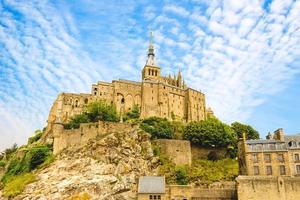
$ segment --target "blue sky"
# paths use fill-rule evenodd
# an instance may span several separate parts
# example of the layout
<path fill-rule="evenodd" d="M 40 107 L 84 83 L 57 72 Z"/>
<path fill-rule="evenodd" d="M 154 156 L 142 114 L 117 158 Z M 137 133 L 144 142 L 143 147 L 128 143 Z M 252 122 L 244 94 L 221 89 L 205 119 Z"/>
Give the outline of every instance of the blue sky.
<path fill-rule="evenodd" d="M 100 80 L 110 81 L 117 78 L 140 80 L 140 71 L 145 63 L 148 43 L 149 31 L 153 31 L 157 61 L 164 74 L 177 72 L 180 67 L 188 85 L 205 93 L 208 104 L 220 119 L 228 123 L 239 121 L 250 124 L 258 130 L 263 138 L 269 132 L 281 127 L 289 134 L 300 133 L 300 103 L 299 99 L 300 89 L 300 1 L 286 0 L 263 1 L 251 0 L 228 1 L 202 0 L 163 1 L 103 0 L 43 1 L 0 0 L 0 146 L 0 150 L 16 142 L 20 144 L 25 143 L 34 130 L 45 126 L 50 107 L 60 91 L 89 93 L 92 84 Z"/>

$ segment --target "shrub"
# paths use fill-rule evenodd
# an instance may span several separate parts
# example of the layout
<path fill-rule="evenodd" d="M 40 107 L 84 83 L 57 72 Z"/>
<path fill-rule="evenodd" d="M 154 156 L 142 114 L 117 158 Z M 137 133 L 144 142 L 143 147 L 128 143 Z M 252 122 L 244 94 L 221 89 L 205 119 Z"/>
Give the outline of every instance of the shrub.
<path fill-rule="evenodd" d="M 14 197 L 21 193 L 24 189 L 26 185 L 35 181 L 36 181 L 36 178 L 34 174 L 30 173 L 25 173 L 27 174 L 21 174 L 23 175 L 16 176 L 10 180 L 10 181 L 5 184 L 3 192 L 4 196 L 10 198 Z"/>
<path fill-rule="evenodd" d="M 11 156 L 18 148 L 17 144 L 16 143 L 12 145 L 13 146 L 4 150 L 4 153 L 6 157 L 6 160 L 9 160 Z"/>
<path fill-rule="evenodd" d="M 116 108 L 113 104 L 109 104 L 104 101 L 97 101 L 90 103 L 87 107 L 87 113 L 88 118 L 91 122 L 95 122 L 100 120 L 105 121 L 110 121 L 115 122 L 119 121 L 119 118 L 117 114 Z"/>
<path fill-rule="evenodd" d="M 214 151 L 210 151 L 212 152 L 209 152 L 208 156 L 207 154 L 207 159 L 213 161 L 214 161 L 218 160 L 218 156 L 216 152 Z"/>
<path fill-rule="evenodd" d="M 66 129 L 72 129 L 79 128 L 81 123 L 85 123 L 89 122 L 89 119 L 86 113 L 81 114 L 77 115 L 76 115 L 70 119 L 69 123 L 65 124 L 64 127 Z"/>
<path fill-rule="evenodd" d="M 174 127 L 168 120 L 164 118 L 154 117 L 149 117 L 151 118 L 144 119 L 141 124 L 140 127 L 145 131 L 151 134 L 151 138 L 154 139 L 171 139 L 175 137 L 175 131 Z"/>
<path fill-rule="evenodd" d="M 186 167 L 179 166 L 175 168 L 175 173 L 176 181 L 178 185 L 186 185 L 188 184 L 187 175 L 187 171 Z"/>
<path fill-rule="evenodd" d="M 49 147 L 45 146 L 37 146 L 28 150 L 22 158 L 13 158 L 10 162 L 6 171 L 3 177 L 2 178 L 2 182 L 5 184 L 12 178 L 17 175 L 24 174 L 22 173 L 27 173 L 35 169 L 44 162 L 47 158 L 47 157 L 51 155 L 51 150 Z"/>
<path fill-rule="evenodd" d="M 4 167 L 5 165 L 5 161 L 4 160 L 0 160 L 0 167 Z"/>
<path fill-rule="evenodd" d="M 214 118 L 209 118 L 209 119 L 197 122 L 192 122 L 187 125 L 184 129 L 184 133 L 183 138 L 189 140 L 194 144 L 206 147 L 226 147 L 231 144 L 236 142 L 237 141 L 235 135 L 233 131 L 229 126 Z"/>
<path fill-rule="evenodd" d="M 28 140 L 28 144 L 31 144 L 39 140 L 41 137 L 43 133 L 41 130 L 36 130 L 34 136 L 30 137 Z"/>
<path fill-rule="evenodd" d="M 124 121 L 132 120 L 135 119 L 139 119 L 140 115 L 140 109 L 138 105 L 134 105 L 131 111 L 127 112 L 124 117 Z"/>

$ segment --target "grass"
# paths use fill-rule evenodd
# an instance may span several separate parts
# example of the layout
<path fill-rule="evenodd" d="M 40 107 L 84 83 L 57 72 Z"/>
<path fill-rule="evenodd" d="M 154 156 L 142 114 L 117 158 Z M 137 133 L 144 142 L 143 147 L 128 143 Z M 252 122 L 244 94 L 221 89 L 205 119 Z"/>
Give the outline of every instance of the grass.
<path fill-rule="evenodd" d="M 31 183 L 35 181 L 36 181 L 36 177 L 34 174 L 30 173 L 25 173 L 27 174 L 24 174 L 12 177 L 10 180 L 8 180 L 4 187 L 3 193 L 5 197 L 11 198 L 16 196 L 22 192 L 27 184 Z"/>

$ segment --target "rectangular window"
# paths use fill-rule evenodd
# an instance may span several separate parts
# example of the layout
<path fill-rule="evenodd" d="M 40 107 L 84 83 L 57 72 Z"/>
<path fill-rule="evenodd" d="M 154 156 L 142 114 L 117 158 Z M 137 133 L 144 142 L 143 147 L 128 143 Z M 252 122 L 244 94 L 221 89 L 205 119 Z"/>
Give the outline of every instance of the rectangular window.
<path fill-rule="evenodd" d="M 264 159 L 266 163 L 270 163 L 271 161 L 271 155 L 269 154 L 265 154 L 264 157 Z"/>
<path fill-rule="evenodd" d="M 296 173 L 299 174 L 300 174 L 300 165 L 296 165 Z"/>
<path fill-rule="evenodd" d="M 266 174 L 268 175 L 272 175 L 272 166 L 267 166 L 266 169 Z"/>
<path fill-rule="evenodd" d="M 284 158 L 283 154 L 278 154 L 278 161 L 280 162 L 284 162 Z"/>
<path fill-rule="evenodd" d="M 151 195 L 149 195 L 149 199 L 152 200 L 153 198 L 153 196 Z"/>
<path fill-rule="evenodd" d="M 280 175 L 285 175 L 286 174 L 285 167 L 286 166 L 282 165 L 280 167 Z"/>
<path fill-rule="evenodd" d="M 257 154 L 253 154 L 252 156 L 253 158 L 253 162 L 256 163 L 258 162 L 258 159 Z"/>
<path fill-rule="evenodd" d="M 259 175 L 259 167 L 258 166 L 254 166 L 253 168 L 254 172 L 254 175 Z"/>
<path fill-rule="evenodd" d="M 299 154 L 295 154 L 294 157 L 295 162 L 299 162 Z"/>

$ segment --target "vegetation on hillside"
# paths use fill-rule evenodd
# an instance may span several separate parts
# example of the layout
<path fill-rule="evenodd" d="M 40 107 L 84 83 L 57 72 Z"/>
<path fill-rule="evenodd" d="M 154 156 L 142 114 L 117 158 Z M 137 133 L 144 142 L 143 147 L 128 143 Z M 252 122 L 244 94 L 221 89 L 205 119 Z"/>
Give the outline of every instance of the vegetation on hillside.
<path fill-rule="evenodd" d="M 208 118 L 210 119 L 200 121 L 198 122 L 192 122 L 187 125 L 184 129 L 184 133 L 183 138 L 191 141 L 191 143 L 201 146 L 206 147 L 227 147 L 233 143 L 237 143 L 237 139 L 235 134 L 233 130 L 229 126 L 215 118 Z"/>
<path fill-rule="evenodd" d="M 129 122 L 133 122 L 137 121 L 140 117 L 140 109 L 138 105 L 134 105 L 132 109 L 126 113 L 125 114 L 123 118 L 124 121 Z"/>
<path fill-rule="evenodd" d="M 81 114 L 73 116 L 68 123 L 64 126 L 66 129 L 79 128 L 79 127 L 81 123 L 96 122 L 100 120 L 105 121 L 110 121 L 115 122 L 119 121 L 119 118 L 117 114 L 116 107 L 112 104 L 110 104 L 104 101 L 97 101 L 88 104 L 85 111 Z"/>
<path fill-rule="evenodd" d="M 171 139 L 175 138 L 175 128 L 171 122 L 164 118 L 154 117 L 150 117 L 148 118 L 143 120 L 140 125 L 141 129 L 151 134 L 151 138 L 154 139 Z"/>
<path fill-rule="evenodd" d="M 216 161 L 204 160 L 194 160 L 192 165 L 190 166 L 187 165 L 177 166 L 172 162 L 164 155 L 160 155 L 160 161 L 161 165 L 159 167 L 159 175 L 164 175 L 168 184 L 173 184 L 186 185 L 192 183 L 198 185 L 205 184 L 209 184 L 214 182 L 223 181 L 233 181 L 238 175 L 238 160 L 228 158 L 226 159 Z"/>
<path fill-rule="evenodd" d="M 12 147 L 7 149 L 1 154 L 2 156 L 0 162 L 2 166 L 5 166 L 5 170 L 4 175 L 0 178 L 3 185 L 4 196 L 9 197 L 13 197 L 21 193 L 26 184 L 30 183 L 36 180 L 35 175 L 31 172 L 33 171 L 47 165 L 55 159 L 52 153 L 52 146 L 42 145 L 39 140 L 44 132 L 37 130 L 33 136 L 29 138 L 27 145 L 22 146 L 18 148 L 17 145 L 13 145 Z"/>

